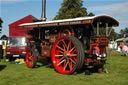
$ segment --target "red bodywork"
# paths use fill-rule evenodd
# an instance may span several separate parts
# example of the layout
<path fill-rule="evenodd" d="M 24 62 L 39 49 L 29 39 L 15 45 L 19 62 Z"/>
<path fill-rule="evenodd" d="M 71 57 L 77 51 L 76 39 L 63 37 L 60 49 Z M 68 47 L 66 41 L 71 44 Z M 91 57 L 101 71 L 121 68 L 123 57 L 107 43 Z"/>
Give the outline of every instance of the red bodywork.
<path fill-rule="evenodd" d="M 98 61 L 97 57 L 96 57 L 92 59 L 89 58 L 93 57 L 97 55 L 93 55 L 93 49 L 95 49 L 98 55 L 98 56 L 102 54 L 104 53 L 102 52 L 106 52 L 106 46 L 107 46 L 109 42 L 108 37 L 100 36 L 94 36 L 96 37 L 91 37 L 90 42 L 90 48 L 87 53 L 88 55 L 88 57 L 91 57 L 86 59 L 85 57 L 85 64 L 88 64 L 92 62 L 96 64 L 94 65 L 103 64 L 105 63 L 103 61 L 103 63 Z M 101 60 L 101 59 L 100 58 L 100 60 Z"/>
<path fill-rule="evenodd" d="M 22 56 L 20 57 L 24 57 L 26 55 L 27 47 L 7 47 L 6 51 L 8 56 L 18 57 Z"/>
<path fill-rule="evenodd" d="M 33 28 L 23 29 L 25 30 L 20 29 L 19 25 L 23 23 L 29 23 L 34 22 L 33 17 L 32 15 L 29 15 L 25 17 L 20 19 L 21 20 L 18 20 L 10 24 L 9 25 L 9 37 L 16 37 L 21 36 L 19 37 L 27 35 L 27 30 L 31 30 Z"/>
<path fill-rule="evenodd" d="M 29 15 L 16 21 L 10 24 L 9 25 L 9 37 L 22 37 L 29 36 L 31 35 L 27 35 L 27 30 L 31 30 L 32 28 L 25 29 L 23 30 L 19 28 L 19 25 L 23 23 L 30 23 L 36 21 L 34 20 L 38 20 L 36 18 L 31 15 Z M 14 58 L 16 54 L 16 58 L 18 55 L 18 57 L 23 55 L 24 57 L 26 54 L 26 50 L 27 52 L 26 47 L 27 46 L 24 47 L 25 46 L 20 47 L 22 46 L 18 46 L 15 47 L 11 46 L 13 47 L 7 46 L 6 50 L 7 56 L 14 56 Z"/>

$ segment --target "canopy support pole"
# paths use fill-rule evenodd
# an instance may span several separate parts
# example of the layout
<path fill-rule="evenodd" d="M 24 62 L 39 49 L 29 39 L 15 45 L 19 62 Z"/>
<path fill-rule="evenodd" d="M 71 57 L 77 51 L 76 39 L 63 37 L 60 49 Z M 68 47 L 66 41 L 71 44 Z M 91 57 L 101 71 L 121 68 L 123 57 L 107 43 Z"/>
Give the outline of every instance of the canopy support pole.
<path fill-rule="evenodd" d="M 97 23 L 97 36 L 99 36 L 99 23 Z"/>
<path fill-rule="evenodd" d="M 106 36 L 108 36 L 108 23 L 106 23 Z"/>

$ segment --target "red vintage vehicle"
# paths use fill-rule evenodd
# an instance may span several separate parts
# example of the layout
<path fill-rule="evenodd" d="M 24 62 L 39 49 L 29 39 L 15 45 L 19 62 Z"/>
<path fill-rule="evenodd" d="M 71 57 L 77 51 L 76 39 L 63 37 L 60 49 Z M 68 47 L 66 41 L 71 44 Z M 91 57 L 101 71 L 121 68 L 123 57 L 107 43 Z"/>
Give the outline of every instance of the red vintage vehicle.
<path fill-rule="evenodd" d="M 47 21 L 31 23 L 26 23 L 19 25 L 22 29 L 33 28 L 33 29 L 28 31 L 28 33 L 32 35 L 34 37 L 30 39 L 28 39 L 28 50 L 26 56 L 26 61 L 27 67 L 32 68 L 33 68 L 36 66 L 36 62 L 39 60 L 43 59 L 47 59 L 49 60 L 49 64 L 54 66 L 54 67 L 59 73 L 66 74 L 71 74 L 75 72 L 79 72 L 83 67 L 90 68 L 98 67 L 101 68 L 104 66 L 106 59 L 107 56 L 106 51 L 106 47 L 108 44 L 109 40 L 108 39 L 108 35 L 111 33 L 108 31 L 111 31 L 112 27 L 115 27 L 119 25 L 119 22 L 117 21 L 113 18 L 109 16 L 101 15 L 102 16 L 85 17 L 70 19 L 59 20 L 51 21 Z M 105 35 L 100 35 L 104 33 L 101 32 L 106 32 Z"/>
<path fill-rule="evenodd" d="M 30 28 L 23 30 L 19 28 L 19 24 L 27 23 L 31 23 L 37 21 L 37 19 L 31 15 L 27 15 L 29 16 L 26 16 L 10 24 L 9 25 L 9 36 L 6 49 L 6 53 L 8 58 L 9 58 L 10 62 L 14 62 L 16 58 L 25 58 L 26 52 L 26 48 L 27 44 L 26 46 L 27 42 L 26 44 L 26 39 L 25 35 L 28 36 L 30 35 L 27 35 L 27 30 L 31 30 L 31 28 Z"/>

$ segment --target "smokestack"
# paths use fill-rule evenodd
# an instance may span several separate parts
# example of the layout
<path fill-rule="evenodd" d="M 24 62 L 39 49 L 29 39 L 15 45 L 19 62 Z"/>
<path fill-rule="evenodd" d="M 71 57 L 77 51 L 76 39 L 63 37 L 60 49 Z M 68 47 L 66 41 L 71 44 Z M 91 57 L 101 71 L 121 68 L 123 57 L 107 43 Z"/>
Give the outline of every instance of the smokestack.
<path fill-rule="evenodd" d="M 46 14 L 45 16 L 46 12 L 46 0 L 42 0 L 42 12 L 41 19 L 42 21 L 46 21 Z"/>

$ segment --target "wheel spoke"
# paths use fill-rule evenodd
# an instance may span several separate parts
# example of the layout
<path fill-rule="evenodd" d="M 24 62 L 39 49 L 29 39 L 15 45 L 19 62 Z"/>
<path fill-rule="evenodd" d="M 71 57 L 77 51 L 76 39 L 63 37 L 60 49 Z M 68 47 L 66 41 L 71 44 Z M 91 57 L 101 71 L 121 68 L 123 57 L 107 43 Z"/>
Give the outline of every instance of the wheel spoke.
<path fill-rule="evenodd" d="M 65 53 L 60 50 L 59 51 L 59 52 L 63 54 Z"/>
<path fill-rule="evenodd" d="M 69 62 L 69 67 L 71 71 L 72 69 L 72 62 Z"/>
<path fill-rule="evenodd" d="M 64 62 L 65 60 L 66 59 L 63 60 L 56 65 L 58 66 Z"/>
<path fill-rule="evenodd" d="M 29 64 L 32 65 L 32 61 L 29 61 Z"/>
<path fill-rule="evenodd" d="M 73 69 L 73 65 L 71 61 L 71 65 Z"/>
<path fill-rule="evenodd" d="M 63 71 L 65 71 L 67 66 L 69 62 L 69 59 L 63 69 Z"/>
<path fill-rule="evenodd" d="M 70 49 L 73 47 L 70 45 L 69 48 Z"/>
<path fill-rule="evenodd" d="M 55 57 L 63 57 L 63 55 L 55 55 Z"/>
<path fill-rule="evenodd" d="M 67 46 L 63 38 L 62 42 L 63 42 L 65 47 L 67 48 Z"/>
<path fill-rule="evenodd" d="M 74 46 L 69 52 L 72 52 L 75 48 Z"/>
<path fill-rule="evenodd" d="M 29 56 L 31 56 L 30 52 L 28 55 Z"/>
<path fill-rule="evenodd" d="M 30 55 L 29 64 L 32 65 L 33 61 L 32 57 Z"/>
<path fill-rule="evenodd" d="M 75 50 L 71 53 L 75 53 L 76 52 L 76 48 Z"/>
<path fill-rule="evenodd" d="M 29 59 L 29 61 L 33 62 L 34 60 L 33 56 L 30 56 Z"/>
<path fill-rule="evenodd" d="M 75 65 L 77 63 L 72 59 L 70 57 L 71 63 L 72 61 Z"/>
<path fill-rule="evenodd" d="M 58 48 L 65 52 L 65 50 L 59 46 L 57 45 Z"/>
<path fill-rule="evenodd" d="M 71 44 L 71 41 L 69 41 L 67 49 L 68 52 L 69 50 L 69 48 Z"/>
<path fill-rule="evenodd" d="M 58 60 L 60 61 L 64 59 L 65 58 L 63 57 Z"/>
<path fill-rule="evenodd" d="M 66 52 L 66 49 L 63 43 L 63 47 Z"/>
<path fill-rule="evenodd" d="M 29 62 L 31 60 L 31 56 L 29 56 L 28 58 Z"/>
<path fill-rule="evenodd" d="M 74 56 L 73 58 L 75 61 L 76 63 L 77 61 L 77 60 Z"/>
<path fill-rule="evenodd" d="M 77 56 L 77 54 L 71 54 L 68 56 Z"/>
<path fill-rule="evenodd" d="M 65 58 L 64 67 L 66 64 L 66 60 Z"/>
<path fill-rule="evenodd" d="M 33 61 L 33 56 L 32 57 L 31 55 L 30 60 Z"/>

